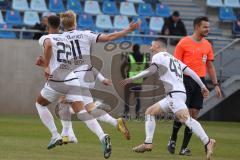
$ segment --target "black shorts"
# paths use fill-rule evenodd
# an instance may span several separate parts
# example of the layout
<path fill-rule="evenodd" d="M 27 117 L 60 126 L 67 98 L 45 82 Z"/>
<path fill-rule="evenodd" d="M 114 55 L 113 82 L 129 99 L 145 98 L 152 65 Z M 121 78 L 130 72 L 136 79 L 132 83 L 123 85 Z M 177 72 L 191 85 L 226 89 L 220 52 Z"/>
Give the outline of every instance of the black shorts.
<path fill-rule="evenodd" d="M 204 99 L 202 95 L 200 86 L 190 77 L 188 76 L 184 76 L 184 84 L 186 89 L 186 93 L 187 97 L 186 104 L 188 108 L 194 108 L 199 110 L 202 109 L 203 105 L 203 99 Z M 205 85 L 205 79 L 203 78 L 201 78 L 202 81 Z"/>

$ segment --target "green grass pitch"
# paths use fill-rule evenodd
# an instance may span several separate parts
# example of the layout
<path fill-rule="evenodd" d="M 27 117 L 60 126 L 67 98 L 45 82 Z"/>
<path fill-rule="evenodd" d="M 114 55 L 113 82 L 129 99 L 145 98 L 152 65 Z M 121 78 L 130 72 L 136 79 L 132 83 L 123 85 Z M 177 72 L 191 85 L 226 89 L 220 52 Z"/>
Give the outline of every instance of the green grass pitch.
<path fill-rule="evenodd" d="M 95 135 L 88 130 L 82 122 L 74 122 L 73 126 L 79 142 L 78 144 L 70 144 L 57 147 L 51 150 L 46 149 L 48 143 L 50 139 L 50 135 L 47 129 L 43 125 L 38 117 L 14 116 L 0 116 L 0 160 L 78 160 L 100 160 L 104 159 L 103 156 L 100 143 Z M 166 147 L 172 127 L 172 121 L 161 121 L 157 123 L 154 139 L 154 146 L 153 151 L 141 154 L 135 153 L 131 151 L 131 148 L 143 142 L 145 136 L 144 127 L 144 122 L 130 121 L 127 124 L 131 133 L 131 140 L 129 141 L 125 140 L 119 132 L 110 125 L 101 123 L 103 128 L 106 133 L 110 134 L 113 148 L 110 160 L 155 160 L 203 160 L 205 155 L 203 147 L 199 139 L 194 135 L 190 143 L 190 147 L 193 155 L 189 157 L 185 157 L 177 155 L 169 155 Z M 201 122 L 209 136 L 216 139 L 217 143 L 214 154 L 213 160 L 240 160 L 240 123 L 214 122 Z M 176 152 L 178 152 L 182 141 L 183 127 L 180 131 Z M 59 130 L 60 126 L 59 120 L 56 120 Z"/>

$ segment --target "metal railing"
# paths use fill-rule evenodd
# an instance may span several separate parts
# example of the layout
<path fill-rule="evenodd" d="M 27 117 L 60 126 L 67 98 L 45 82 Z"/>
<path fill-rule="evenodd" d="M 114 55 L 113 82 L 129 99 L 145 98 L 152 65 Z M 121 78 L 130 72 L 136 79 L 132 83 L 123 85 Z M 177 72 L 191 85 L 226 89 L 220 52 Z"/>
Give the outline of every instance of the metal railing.
<path fill-rule="evenodd" d="M 215 53 L 215 57 L 220 56 L 219 65 L 220 65 L 219 76 L 219 81 L 220 85 L 221 85 L 223 81 L 223 77 L 224 75 L 223 76 L 224 67 L 228 66 L 230 64 L 236 60 L 239 60 L 239 58 L 234 58 L 227 62 L 228 63 L 223 64 L 223 55 L 224 51 L 225 51 L 234 45 L 238 42 L 240 41 L 240 38 L 236 38 L 238 39 L 231 40 L 233 41 L 231 42 L 219 50 Z"/>
<path fill-rule="evenodd" d="M 19 39 L 23 39 L 23 33 L 42 33 L 42 32 L 38 30 L 28 29 L 0 29 L 0 31 L 7 31 L 19 33 Z"/>

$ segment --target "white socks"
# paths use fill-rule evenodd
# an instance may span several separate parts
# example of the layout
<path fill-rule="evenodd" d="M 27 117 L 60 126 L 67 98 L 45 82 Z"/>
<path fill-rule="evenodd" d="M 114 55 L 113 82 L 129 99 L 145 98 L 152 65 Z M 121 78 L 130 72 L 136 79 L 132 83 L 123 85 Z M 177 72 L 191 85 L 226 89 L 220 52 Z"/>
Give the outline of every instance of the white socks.
<path fill-rule="evenodd" d="M 59 105 L 59 115 L 62 125 L 62 131 L 61 135 L 64 136 L 75 136 L 73 131 L 71 119 L 70 107 L 67 105 L 65 105 L 61 103 Z"/>
<path fill-rule="evenodd" d="M 74 130 L 72 128 L 72 122 L 70 121 L 61 120 L 62 126 L 62 128 L 63 126 L 61 135 L 64 136 L 69 136 L 70 131 Z"/>
<path fill-rule="evenodd" d="M 91 115 L 85 110 L 83 110 L 77 113 L 77 117 L 82 121 L 84 121 L 84 122 L 91 131 L 97 135 L 100 141 L 103 139 L 105 135 L 101 127 L 95 118 Z"/>
<path fill-rule="evenodd" d="M 106 112 L 103 110 L 99 109 L 96 109 L 92 110 L 90 114 L 95 118 L 100 121 L 108 123 L 115 127 L 117 127 L 117 119 L 116 119 L 111 116 Z"/>
<path fill-rule="evenodd" d="M 194 119 L 189 117 L 185 123 L 185 125 L 189 127 L 192 131 L 194 133 L 198 136 L 196 137 L 199 137 L 204 145 L 206 145 L 208 143 L 209 139 L 207 135 L 199 122 Z"/>
<path fill-rule="evenodd" d="M 36 107 L 41 120 L 43 123 L 48 129 L 51 133 L 53 138 L 54 137 L 57 137 L 58 135 L 57 129 L 55 125 L 53 116 L 52 115 L 46 106 L 43 106 L 39 104 L 36 101 Z"/>
<path fill-rule="evenodd" d="M 146 136 L 145 143 L 152 143 L 153 139 L 153 137 L 156 125 L 155 118 L 155 116 L 150 115 L 146 115 L 145 118 L 145 132 Z"/>

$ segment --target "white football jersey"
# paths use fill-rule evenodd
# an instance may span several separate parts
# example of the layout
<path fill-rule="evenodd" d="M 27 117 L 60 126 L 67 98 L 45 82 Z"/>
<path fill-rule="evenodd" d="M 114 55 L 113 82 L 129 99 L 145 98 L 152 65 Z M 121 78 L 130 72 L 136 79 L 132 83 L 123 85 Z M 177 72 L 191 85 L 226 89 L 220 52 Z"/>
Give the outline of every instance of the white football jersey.
<path fill-rule="evenodd" d="M 178 60 L 170 54 L 166 52 L 159 52 L 152 57 L 152 64 L 153 64 L 157 65 L 158 69 L 159 76 L 159 80 L 163 81 L 164 89 L 165 87 L 165 92 L 168 93 L 174 91 L 181 91 L 186 92 L 185 89 L 183 82 L 183 71 L 187 66 L 180 61 Z"/>
<path fill-rule="evenodd" d="M 80 66 L 74 70 L 76 71 L 88 70 L 91 66 L 90 52 L 91 46 L 92 44 L 96 43 L 97 39 L 98 38 L 100 34 L 92 32 L 93 31 L 87 30 L 83 31 L 77 30 L 73 30 L 71 31 L 65 32 L 63 33 L 71 44 L 72 50 L 72 58 L 77 61 L 78 60 L 82 60 L 81 63 L 82 64 L 79 63 L 75 64 Z"/>
<path fill-rule="evenodd" d="M 68 59 L 71 55 L 71 45 L 65 37 L 64 35 L 60 34 L 50 34 L 42 36 L 39 40 L 39 43 L 43 50 L 44 48 L 44 42 L 46 39 L 50 39 L 52 46 L 52 53 L 49 65 L 50 70 L 50 74 L 51 74 L 57 69 L 69 69 L 68 66 L 69 68 L 68 62 L 69 64 Z"/>

